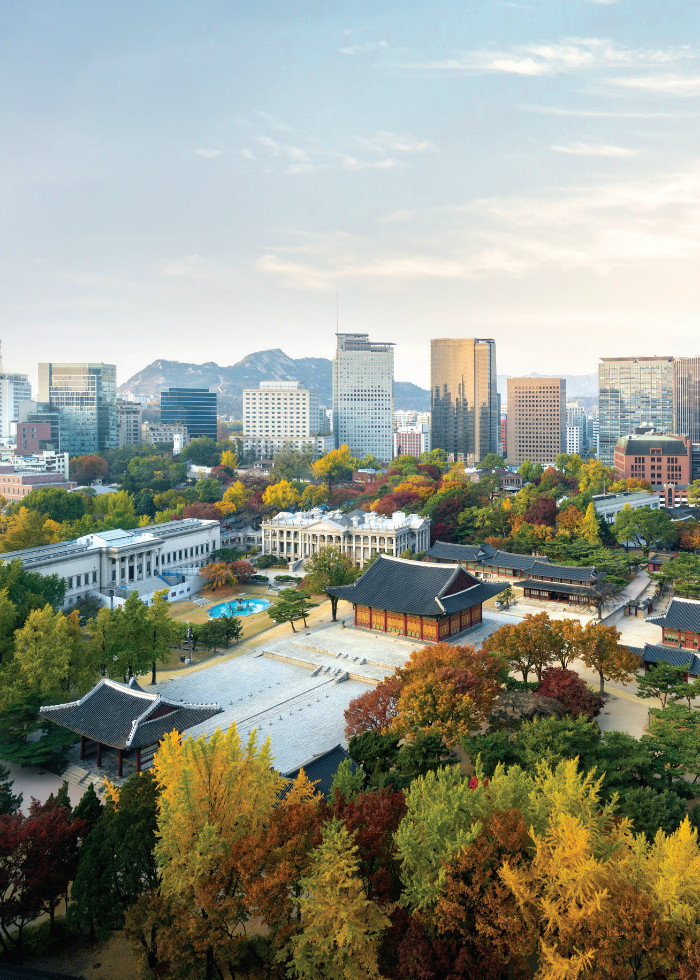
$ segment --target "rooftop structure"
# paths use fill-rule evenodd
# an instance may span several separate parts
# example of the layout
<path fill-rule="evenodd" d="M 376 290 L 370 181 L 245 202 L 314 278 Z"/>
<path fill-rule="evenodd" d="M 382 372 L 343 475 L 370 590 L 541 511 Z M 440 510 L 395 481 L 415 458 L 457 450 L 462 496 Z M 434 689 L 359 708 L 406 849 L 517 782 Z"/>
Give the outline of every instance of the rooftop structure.
<path fill-rule="evenodd" d="M 504 587 L 501 583 L 485 583 L 465 572 L 460 565 L 433 564 L 380 555 L 353 585 L 326 588 L 328 594 L 353 603 L 355 626 L 436 642 L 453 637 L 482 621 L 482 603 L 503 591 Z"/>
<path fill-rule="evenodd" d="M 331 545 L 339 548 L 353 560 L 362 566 L 373 553 L 387 552 L 398 556 L 409 548 L 415 553 L 426 550 L 429 545 L 430 518 L 396 511 L 390 518 L 357 509 L 348 514 L 316 508 L 309 511 L 293 513 L 281 512 L 263 523 L 262 553 L 284 556 L 289 561 L 307 558 L 323 547 Z"/>
<path fill-rule="evenodd" d="M 149 767 L 159 742 L 172 730 L 181 733 L 221 712 L 219 704 L 197 704 L 169 699 L 160 694 L 144 692 L 133 677 L 128 684 L 122 684 L 104 677 L 81 699 L 63 704 L 40 707 L 40 714 L 60 726 L 81 735 L 80 759 L 85 759 L 89 746 L 94 745 L 98 768 L 102 762 L 102 753 L 105 748 L 117 749 L 118 755 L 118 776 L 123 776 L 123 761 L 133 761 L 136 771 Z"/>

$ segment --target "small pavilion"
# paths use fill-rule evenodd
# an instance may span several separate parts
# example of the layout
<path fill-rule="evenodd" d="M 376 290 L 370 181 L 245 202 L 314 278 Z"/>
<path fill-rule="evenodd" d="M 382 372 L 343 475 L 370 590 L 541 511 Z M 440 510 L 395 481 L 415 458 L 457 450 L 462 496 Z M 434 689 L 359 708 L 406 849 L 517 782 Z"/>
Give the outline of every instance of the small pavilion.
<path fill-rule="evenodd" d="M 80 735 L 80 760 L 95 752 L 97 768 L 103 765 L 103 753 L 110 750 L 117 753 L 118 776 L 122 778 L 125 761 L 135 766 L 136 772 L 150 767 L 159 743 L 172 730 L 182 733 L 223 710 L 218 704 L 194 704 L 171 700 L 159 694 L 144 692 L 132 676 L 127 685 L 104 677 L 79 700 L 63 704 L 40 707 L 40 714 L 54 723 Z"/>
<path fill-rule="evenodd" d="M 508 586 L 505 582 L 483 582 L 466 572 L 461 566 L 423 562 L 380 554 L 358 580 L 351 585 L 326 588 L 327 593 L 354 604 L 354 626 L 434 642 L 447 640 L 482 622 L 482 603 L 500 593 Z"/>

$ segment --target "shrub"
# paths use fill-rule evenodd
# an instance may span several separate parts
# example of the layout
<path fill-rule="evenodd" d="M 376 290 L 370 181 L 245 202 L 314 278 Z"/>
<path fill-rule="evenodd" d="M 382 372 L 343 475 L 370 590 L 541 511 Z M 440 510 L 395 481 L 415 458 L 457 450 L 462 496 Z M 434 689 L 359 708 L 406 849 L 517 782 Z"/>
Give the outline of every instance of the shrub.
<path fill-rule="evenodd" d="M 590 720 L 599 714 L 604 702 L 603 698 L 597 694 L 593 694 L 582 679 L 574 672 L 564 668 L 550 668 L 543 671 L 541 683 L 537 686 L 535 693 L 541 697 L 554 698 L 562 704 L 566 714 L 572 717 L 582 716 Z"/>

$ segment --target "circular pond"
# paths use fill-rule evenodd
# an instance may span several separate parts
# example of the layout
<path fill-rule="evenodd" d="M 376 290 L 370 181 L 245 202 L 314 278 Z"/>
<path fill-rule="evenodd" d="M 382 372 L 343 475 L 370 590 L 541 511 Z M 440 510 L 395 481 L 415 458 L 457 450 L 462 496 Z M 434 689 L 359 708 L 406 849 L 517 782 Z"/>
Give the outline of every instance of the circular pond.
<path fill-rule="evenodd" d="M 218 604 L 212 607 L 208 613 L 209 618 L 218 618 L 224 616 L 228 616 L 243 617 L 253 615 L 269 608 L 271 604 L 270 600 L 263 598 L 241 596 L 223 603 Z"/>

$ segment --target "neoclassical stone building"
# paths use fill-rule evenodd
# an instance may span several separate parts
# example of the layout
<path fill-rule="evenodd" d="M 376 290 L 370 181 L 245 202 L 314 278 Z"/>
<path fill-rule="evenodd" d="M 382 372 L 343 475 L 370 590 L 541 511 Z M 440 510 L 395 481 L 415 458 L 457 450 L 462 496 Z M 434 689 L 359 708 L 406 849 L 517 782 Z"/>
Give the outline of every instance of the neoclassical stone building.
<path fill-rule="evenodd" d="M 409 548 L 415 553 L 428 550 L 430 542 L 430 519 L 397 511 L 389 518 L 357 509 L 347 514 L 336 511 L 325 512 L 318 508 L 309 511 L 296 513 L 282 512 L 262 524 L 262 554 L 278 555 L 289 562 L 309 557 L 325 546 L 338 547 L 361 567 L 374 552 L 399 556 Z"/>

